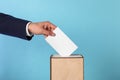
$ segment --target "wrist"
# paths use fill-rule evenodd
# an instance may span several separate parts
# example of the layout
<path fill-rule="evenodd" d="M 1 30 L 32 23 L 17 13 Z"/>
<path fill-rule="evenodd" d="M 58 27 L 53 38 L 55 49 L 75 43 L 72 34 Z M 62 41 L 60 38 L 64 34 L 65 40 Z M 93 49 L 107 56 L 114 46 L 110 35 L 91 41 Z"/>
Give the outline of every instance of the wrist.
<path fill-rule="evenodd" d="M 35 23 L 31 22 L 28 27 L 28 32 L 29 30 L 30 34 L 34 34 L 34 24 Z"/>

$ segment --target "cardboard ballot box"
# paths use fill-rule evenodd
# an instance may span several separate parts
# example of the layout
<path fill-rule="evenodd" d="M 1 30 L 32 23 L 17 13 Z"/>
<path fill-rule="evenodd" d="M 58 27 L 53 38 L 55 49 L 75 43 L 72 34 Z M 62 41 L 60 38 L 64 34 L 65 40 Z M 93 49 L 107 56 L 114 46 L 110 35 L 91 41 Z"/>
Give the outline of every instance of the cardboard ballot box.
<path fill-rule="evenodd" d="M 50 59 L 50 79 L 53 80 L 83 80 L 84 78 L 84 73 L 83 75 L 84 71 L 84 61 L 83 56 L 82 56 L 78 54 L 72 54 L 71 56 L 67 57 L 62 57 L 59 55 L 52 55 Z"/>

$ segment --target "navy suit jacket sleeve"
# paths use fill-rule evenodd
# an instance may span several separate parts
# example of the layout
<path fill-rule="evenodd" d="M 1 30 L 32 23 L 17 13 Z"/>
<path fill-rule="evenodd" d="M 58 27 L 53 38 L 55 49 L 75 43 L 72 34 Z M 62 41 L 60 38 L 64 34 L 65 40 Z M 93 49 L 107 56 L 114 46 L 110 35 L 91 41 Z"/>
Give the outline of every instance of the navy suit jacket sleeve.
<path fill-rule="evenodd" d="M 0 13 L 0 34 L 3 34 L 12 36 L 24 39 L 29 40 L 33 37 L 30 37 L 26 36 L 26 24 L 30 21 L 19 19 L 20 18 L 16 18 L 12 16 L 2 13 Z"/>

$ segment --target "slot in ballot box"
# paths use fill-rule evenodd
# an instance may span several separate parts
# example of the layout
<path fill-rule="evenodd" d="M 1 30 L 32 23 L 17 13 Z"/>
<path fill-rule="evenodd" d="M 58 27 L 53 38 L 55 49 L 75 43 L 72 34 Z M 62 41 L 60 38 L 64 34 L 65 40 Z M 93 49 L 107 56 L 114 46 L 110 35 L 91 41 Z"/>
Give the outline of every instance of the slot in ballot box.
<path fill-rule="evenodd" d="M 52 55 L 50 59 L 50 80 L 84 80 L 84 60 L 83 56 L 82 56 L 78 54 L 73 54 L 68 57 L 62 57 L 59 55 Z"/>

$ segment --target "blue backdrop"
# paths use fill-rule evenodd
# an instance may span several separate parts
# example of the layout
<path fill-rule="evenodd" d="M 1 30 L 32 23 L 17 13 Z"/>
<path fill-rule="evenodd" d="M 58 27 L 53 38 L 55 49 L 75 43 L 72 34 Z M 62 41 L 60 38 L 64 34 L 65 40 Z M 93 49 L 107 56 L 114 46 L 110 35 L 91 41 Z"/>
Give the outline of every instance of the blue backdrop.
<path fill-rule="evenodd" d="M 85 65 L 84 70 L 85 80 L 120 80 L 120 0 L 0 0 L 0 12 L 6 13 L 14 16 L 20 18 L 26 19 L 34 22 L 43 21 L 50 21 L 62 29 L 77 45 L 79 48 L 73 53 L 81 54 L 84 56 L 85 60 Z M 0 34 L 0 80 L 50 80 L 50 55 L 56 53 L 45 41 L 43 36 L 34 36 L 34 38 L 30 41 L 28 41 L 12 37 L 7 36 Z"/>

